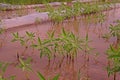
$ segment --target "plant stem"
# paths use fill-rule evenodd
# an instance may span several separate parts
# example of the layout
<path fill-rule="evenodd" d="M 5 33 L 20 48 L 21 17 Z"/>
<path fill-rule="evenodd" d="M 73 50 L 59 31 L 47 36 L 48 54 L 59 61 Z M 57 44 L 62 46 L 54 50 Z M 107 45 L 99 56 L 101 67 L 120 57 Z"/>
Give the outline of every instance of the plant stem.
<path fill-rule="evenodd" d="M 114 74 L 114 80 L 116 80 L 117 75 L 116 77 L 116 71 Z"/>

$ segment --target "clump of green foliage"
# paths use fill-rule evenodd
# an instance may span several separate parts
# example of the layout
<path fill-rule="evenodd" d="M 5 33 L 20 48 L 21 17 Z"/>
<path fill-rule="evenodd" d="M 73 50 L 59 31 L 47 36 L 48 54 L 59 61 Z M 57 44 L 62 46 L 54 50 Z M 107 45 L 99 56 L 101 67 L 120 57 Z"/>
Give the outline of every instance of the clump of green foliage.
<path fill-rule="evenodd" d="M 52 33 L 48 33 L 48 38 L 43 40 L 40 39 L 40 37 L 38 37 L 37 44 L 34 44 L 31 46 L 39 50 L 40 52 L 40 57 L 45 56 L 47 56 L 49 60 L 53 57 L 55 56 L 62 55 L 63 57 L 67 56 L 68 58 L 68 56 L 72 58 L 73 60 L 74 58 L 77 54 L 79 50 L 87 51 L 87 50 L 91 48 L 88 46 L 89 41 L 88 38 L 88 37 L 85 39 L 81 39 L 71 32 L 68 32 L 64 30 L 64 27 L 62 30 L 62 33 L 57 37 L 54 36 L 54 30 Z"/>
<path fill-rule="evenodd" d="M 73 0 L 0 0 L 0 3 L 4 3 L 15 4 L 36 4 L 43 3 L 48 2 L 46 3 L 53 2 L 57 2 L 55 1 L 60 2 L 68 2 Z"/>
<path fill-rule="evenodd" d="M 71 6 L 67 6 L 69 5 L 62 4 L 59 8 L 55 9 L 51 6 L 46 5 L 46 11 L 48 11 L 48 14 L 52 21 L 57 23 L 62 22 L 67 19 L 72 18 L 77 19 L 75 18 L 81 15 L 88 15 L 94 13 L 96 13 L 100 11 L 108 9 L 110 4 L 107 4 L 107 3 L 103 5 L 97 4 L 98 3 L 94 4 L 86 4 L 88 3 L 84 4 L 86 3 L 82 3 L 78 1 L 72 4 L 74 5 Z M 99 18 L 103 20 L 100 21 L 103 21 L 104 15 L 101 14 Z"/>
<path fill-rule="evenodd" d="M 110 25 L 109 30 L 110 28 L 110 32 L 106 35 L 109 35 L 109 37 L 114 37 L 118 40 L 116 40 L 116 44 L 114 45 L 110 45 L 110 46 L 107 51 L 108 61 L 109 59 L 108 63 L 109 61 L 107 69 L 109 78 L 112 74 L 114 76 L 114 80 L 116 80 L 117 75 L 116 75 L 119 71 L 120 73 L 120 53 L 119 55 L 120 51 L 120 21 L 118 20 L 116 21 L 114 21 L 118 23 L 114 25 Z"/>
<path fill-rule="evenodd" d="M 104 35 L 103 38 L 108 38 L 109 39 L 111 37 L 116 37 L 119 42 L 120 38 L 120 21 L 118 20 L 114 22 L 116 22 L 116 24 L 114 25 L 111 24 L 109 28 L 110 30 L 110 32 Z"/>
<path fill-rule="evenodd" d="M 111 25 L 110 28 L 110 33 L 111 33 L 114 38 L 115 36 L 118 37 L 120 36 L 120 22 L 118 20 L 116 25 Z"/>
<path fill-rule="evenodd" d="M 114 75 L 114 80 L 116 80 L 116 73 L 120 72 L 120 53 L 119 55 L 120 51 L 120 46 L 119 46 L 116 48 L 111 45 L 107 51 L 108 58 L 110 62 L 107 68 L 108 74 L 108 76 Z"/>

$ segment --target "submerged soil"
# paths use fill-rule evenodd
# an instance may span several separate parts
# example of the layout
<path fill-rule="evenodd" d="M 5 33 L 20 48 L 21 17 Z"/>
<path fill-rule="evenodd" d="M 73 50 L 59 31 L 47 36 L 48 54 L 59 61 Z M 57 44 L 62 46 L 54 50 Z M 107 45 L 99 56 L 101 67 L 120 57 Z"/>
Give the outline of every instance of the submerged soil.
<path fill-rule="evenodd" d="M 114 44 L 116 43 L 116 39 L 115 38 L 111 38 L 111 39 L 107 41 L 101 37 L 104 35 L 104 34 L 109 32 L 109 25 L 111 24 L 115 24 L 114 21 L 120 19 L 120 9 L 113 9 L 115 10 L 106 11 L 102 13 L 106 15 L 105 20 L 101 25 L 99 22 L 96 22 L 95 15 L 97 15 L 98 14 L 93 14 L 79 17 L 79 19 L 77 20 L 72 19 L 68 21 L 64 21 L 64 22 L 58 25 L 54 24 L 50 22 L 41 24 L 40 25 L 38 24 L 26 26 L 22 26 L 17 28 L 14 28 L 6 30 L 5 34 L 0 35 L 2 46 L 0 49 L 0 61 L 7 62 L 11 63 L 11 64 L 6 71 L 4 76 L 7 77 L 11 75 L 15 75 L 16 77 L 16 79 L 15 80 L 39 80 L 36 74 L 37 71 L 40 71 L 46 78 L 55 76 L 56 74 L 60 74 L 60 76 L 59 80 L 78 80 L 78 77 L 80 73 L 81 80 L 87 80 L 86 77 L 89 77 L 89 80 L 113 80 L 113 76 L 112 76 L 109 78 L 108 78 L 106 69 L 107 63 L 107 57 L 105 53 L 108 48 L 110 44 Z M 40 58 L 39 56 L 39 52 L 36 50 L 33 51 L 31 48 L 27 49 L 24 55 L 24 59 L 31 57 L 32 59 L 31 65 L 34 72 L 28 72 L 29 78 L 30 79 L 27 79 L 25 75 L 26 73 L 26 71 L 23 72 L 22 70 L 17 67 L 15 67 L 17 64 L 18 63 L 17 58 L 17 54 L 21 55 L 23 53 L 24 49 L 25 48 L 18 43 L 20 42 L 11 42 L 12 38 L 12 33 L 19 32 L 19 34 L 24 36 L 26 31 L 33 32 L 35 32 L 36 37 L 40 37 L 43 39 L 47 37 L 47 35 L 46 33 L 51 31 L 54 30 L 55 30 L 55 34 L 57 35 L 61 34 L 60 33 L 63 26 L 65 29 L 65 30 L 74 32 L 77 36 L 84 37 L 85 37 L 87 33 L 89 37 L 89 40 L 92 40 L 89 45 L 94 48 L 89 55 L 89 62 L 87 66 L 88 67 L 82 66 L 85 65 L 85 55 L 84 57 L 85 52 L 81 51 L 78 54 L 74 61 L 74 62 L 66 60 L 68 59 L 66 58 L 61 58 L 61 56 L 57 56 L 55 59 L 51 59 L 50 63 L 46 57 Z M 118 75 L 117 80 L 120 80 L 119 76 Z M 95 54 L 98 53 L 98 55 Z"/>

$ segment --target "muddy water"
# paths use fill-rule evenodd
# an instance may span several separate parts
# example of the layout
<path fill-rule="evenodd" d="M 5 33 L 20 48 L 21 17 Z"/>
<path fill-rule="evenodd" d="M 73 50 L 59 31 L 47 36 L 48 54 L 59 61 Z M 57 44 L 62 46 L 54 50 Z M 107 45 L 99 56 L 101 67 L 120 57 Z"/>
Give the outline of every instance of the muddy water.
<path fill-rule="evenodd" d="M 115 43 L 116 39 L 114 38 L 112 38 L 108 41 L 102 38 L 102 35 L 108 32 L 109 32 L 109 25 L 114 23 L 115 20 L 120 19 L 120 9 L 116 9 L 105 12 L 102 12 L 106 15 L 104 23 L 100 24 L 98 21 L 96 24 L 96 19 L 94 18 L 96 14 L 94 15 L 78 17 L 80 18 L 78 20 L 74 20 L 66 21 L 64 23 L 57 25 L 53 25 L 53 23 L 45 23 L 38 25 L 38 24 L 27 26 L 22 26 L 18 28 L 14 28 L 7 30 L 5 34 L 1 35 L 0 36 L 2 43 L 3 46 L 0 49 L 0 61 L 8 62 L 11 63 L 4 75 L 6 77 L 10 76 L 11 75 L 15 75 L 16 77 L 16 79 L 14 80 L 39 80 L 36 74 L 37 71 L 40 71 L 46 78 L 55 76 L 56 74 L 60 74 L 60 76 L 59 80 L 78 80 L 79 73 L 80 71 L 80 74 L 81 80 L 87 80 L 86 77 L 89 77 L 90 80 L 113 80 L 113 77 L 108 78 L 106 69 L 105 69 L 107 65 L 107 57 L 105 54 L 106 51 L 110 44 L 111 44 Z M 50 63 L 46 57 L 40 58 L 39 56 L 39 52 L 36 50 L 33 51 L 31 48 L 27 49 L 24 55 L 24 59 L 25 59 L 31 56 L 32 60 L 31 64 L 34 71 L 35 72 L 31 72 L 23 71 L 19 68 L 14 66 L 18 65 L 16 64 L 18 63 L 17 58 L 17 52 L 20 56 L 23 53 L 24 49 L 19 43 L 20 42 L 11 42 L 12 37 L 12 33 L 17 32 L 19 32 L 20 35 L 24 36 L 26 31 L 35 32 L 36 37 L 40 37 L 43 39 L 47 37 L 47 35 L 46 33 L 51 31 L 54 30 L 55 30 L 55 34 L 57 35 L 61 34 L 60 33 L 63 26 L 65 29 L 65 30 L 74 32 L 77 36 L 79 36 L 83 38 L 87 33 L 89 36 L 89 40 L 92 40 L 89 45 L 94 48 L 95 48 L 89 55 L 89 62 L 87 66 L 88 67 L 82 66 L 85 64 L 84 53 L 83 51 L 80 51 L 75 59 L 75 62 L 69 61 L 68 62 L 66 58 L 61 58 L 61 56 L 57 56 L 55 59 L 51 59 Z M 25 75 L 27 72 L 28 74 L 29 79 L 27 79 Z M 100 54 L 97 56 L 93 56 L 97 53 Z M 119 76 L 117 80 L 119 80 L 120 79 Z"/>

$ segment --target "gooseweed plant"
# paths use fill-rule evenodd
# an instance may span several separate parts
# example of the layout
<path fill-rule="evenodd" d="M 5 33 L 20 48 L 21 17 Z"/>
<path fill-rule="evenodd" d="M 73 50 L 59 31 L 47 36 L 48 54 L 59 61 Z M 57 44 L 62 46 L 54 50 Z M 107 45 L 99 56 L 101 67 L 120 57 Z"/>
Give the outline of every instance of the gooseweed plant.
<path fill-rule="evenodd" d="M 101 5 L 96 3 L 97 4 L 86 4 L 88 3 L 84 4 L 86 3 L 82 3 L 78 1 L 74 3 L 73 4 L 72 6 L 68 6 L 63 3 L 59 8 L 55 9 L 53 7 L 49 5 L 50 6 L 46 5 L 46 9 L 48 12 L 48 14 L 52 21 L 57 23 L 62 22 L 67 19 L 72 18 L 77 19 L 75 18 L 81 15 L 86 15 L 99 12 L 103 10 L 105 10 L 109 8 L 109 6 L 108 6 L 107 7 L 103 5 L 109 5 L 111 4 L 105 4 Z M 101 17 L 104 17 L 102 14 Z"/>
<path fill-rule="evenodd" d="M 59 74 L 55 76 L 51 79 L 50 78 L 46 79 L 40 72 L 37 72 L 39 79 L 40 80 L 59 80 Z"/>
<path fill-rule="evenodd" d="M 49 11 L 48 15 L 54 23 L 64 22 L 62 21 L 66 19 L 65 18 L 63 15 L 64 11 L 63 12 L 60 8 L 56 10 L 51 6 L 49 5 L 47 5 L 47 10 L 49 10 L 48 13 Z M 63 6 L 62 5 L 62 7 L 63 7 Z"/>
<path fill-rule="evenodd" d="M 108 50 L 107 51 L 108 61 L 109 59 L 108 67 L 107 68 L 108 76 L 109 78 L 112 74 L 114 76 L 114 80 L 117 80 L 117 73 L 120 72 L 120 46 L 119 43 L 117 48 L 111 45 L 110 46 Z"/>
<path fill-rule="evenodd" d="M 25 60 L 23 60 L 23 59 L 19 57 L 19 63 L 18 67 L 22 69 L 22 71 L 26 71 L 24 70 L 28 71 L 32 71 L 31 66 L 31 64 L 30 64 L 32 60 L 30 57 Z"/>
<path fill-rule="evenodd" d="M 118 41 L 120 38 L 120 22 L 118 20 L 116 25 L 110 25 L 110 32 L 113 37 L 117 37 Z"/>
<path fill-rule="evenodd" d="M 62 33 L 57 37 L 54 36 L 54 30 L 52 33 L 48 33 L 48 38 L 43 40 L 40 39 L 40 37 L 38 37 L 37 44 L 32 45 L 32 46 L 40 51 L 40 57 L 45 56 L 47 56 L 49 60 L 53 57 L 57 56 L 58 55 L 67 56 L 68 58 L 68 56 L 73 59 L 74 59 L 74 58 L 77 54 L 79 50 L 84 50 L 82 49 L 84 45 L 84 41 L 71 32 L 68 32 L 64 30 L 64 27 L 62 30 Z"/>
<path fill-rule="evenodd" d="M 15 80 L 15 76 L 10 76 L 6 78 L 5 76 L 4 78 L 4 75 L 9 65 L 9 63 L 1 62 L 0 63 L 0 80 Z"/>
<path fill-rule="evenodd" d="M 13 37 L 12 42 L 20 42 L 21 45 L 25 47 L 25 49 L 23 53 L 24 54 L 27 49 L 31 47 L 30 46 L 29 44 L 32 44 L 34 41 L 34 37 L 35 37 L 34 33 L 26 31 L 26 35 L 24 36 L 19 36 L 21 35 L 17 32 L 18 33 L 13 33 Z"/>
<path fill-rule="evenodd" d="M 117 40 L 115 45 L 110 45 L 109 49 L 107 51 L 108 61 L 108 65 L 107 69 L 108 73 L 108 76 L 109 78 L 112 74 L 114 76 L 114 80 L 117 80 L 117 75 L 116 75 L 119 71 L 120 73 L 120 53 L 119 55 L 120 51 L 120 37 L 119 39 L 120 35 L 120 21 L 118 20 L 114 22 L 117 22 L 116 25 L 110 25 L 109 30 L 110 28 L 110 34 L 109 32 L 110 37 L 115 37 Z"/>
<path fill-rule="evenodd" d="M 116 22 L 116 24 L 114 25 L 110 24 L 109 31 L 110 29 L 110 32 L 104 35 L 103 38 L 110 39 L 108 38 L 115 37 L 117 40 L 118 43 L 120 40 L 120 21 L 118 20 L 114 22 Z"/>
<path fill-rule="evenodd" d="M 105 14 L 101 13 L 97 16 L 97 18 L 98 22 L 102 25 L 105 20 L 106 16 Z"/>

